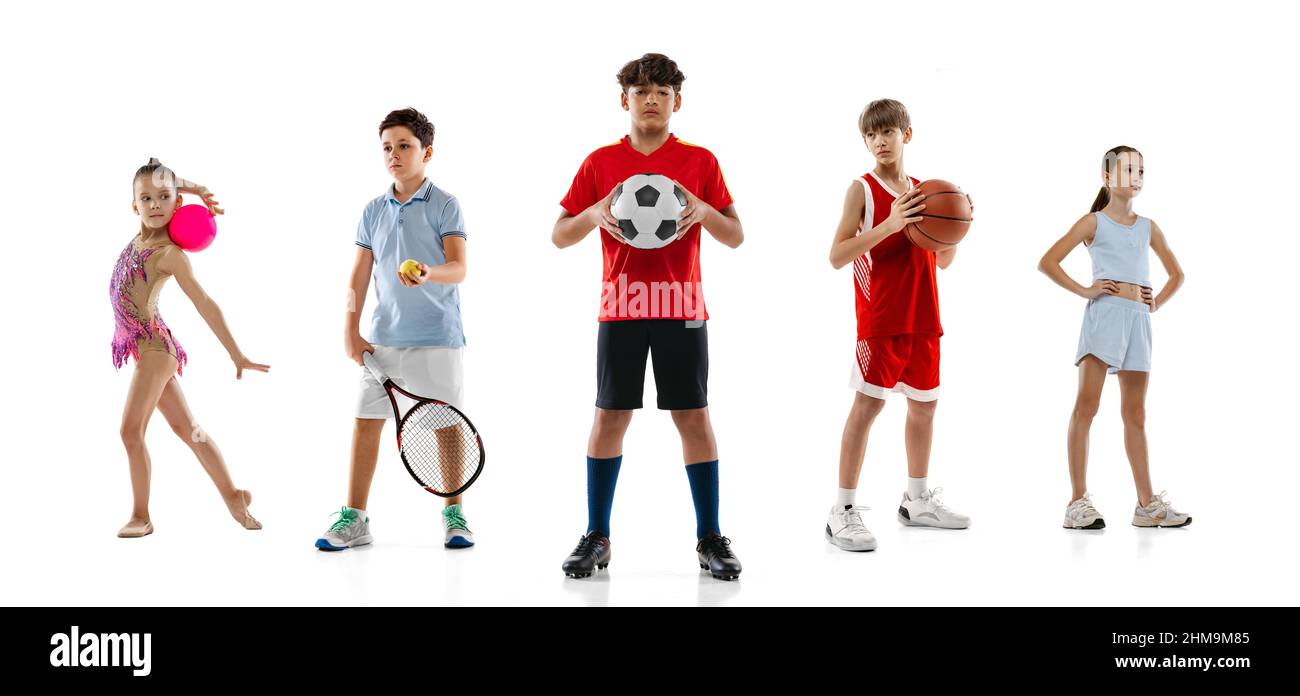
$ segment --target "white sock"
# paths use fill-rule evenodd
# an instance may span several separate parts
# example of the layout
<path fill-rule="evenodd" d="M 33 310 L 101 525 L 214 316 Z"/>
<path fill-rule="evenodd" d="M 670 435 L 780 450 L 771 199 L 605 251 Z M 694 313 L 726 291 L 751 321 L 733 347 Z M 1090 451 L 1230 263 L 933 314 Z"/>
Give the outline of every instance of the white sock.
<path fill-rule="evenodd" d="M 365 517 L 367 514 L 365 510 L 357 508 L 353 508 L 349 507 L 349 509 L 353 510 L 358 513 L 361 515 L 359 516 Z"/>
<path fill-rule="evenodd" d="M 842 509 L 855 504 L 856 489 L 837 488 L 836 507 Z"/>
<path fill-rule="evenodd" d="M 923 477 L 917 478 L 908 476 L 908 486 L 907 490 L 909 498 L 913 500 L 917 500 L 924 494 L 927 489 L 927 477 Z"/>

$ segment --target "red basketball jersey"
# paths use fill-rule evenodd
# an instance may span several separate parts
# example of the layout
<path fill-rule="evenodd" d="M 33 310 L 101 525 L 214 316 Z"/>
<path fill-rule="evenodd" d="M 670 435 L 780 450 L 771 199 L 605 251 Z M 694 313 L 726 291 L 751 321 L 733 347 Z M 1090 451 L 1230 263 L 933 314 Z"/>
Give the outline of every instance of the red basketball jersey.
<path fill-rule="evenodd" d="M 935 254 L 915 245 L 901 231 L 882 240 L 872 249 L 854 261 L 854 274 L 858 339 L 905 334 L 943 334 L 939 317 Z M 872 171 L 861 178 L 866 191 L 864 223 L 860 234 L 867 232 L 888 218 L 896 196 Z M 910 178 L 912 186 L 919 184 L 918 179 Z"/>

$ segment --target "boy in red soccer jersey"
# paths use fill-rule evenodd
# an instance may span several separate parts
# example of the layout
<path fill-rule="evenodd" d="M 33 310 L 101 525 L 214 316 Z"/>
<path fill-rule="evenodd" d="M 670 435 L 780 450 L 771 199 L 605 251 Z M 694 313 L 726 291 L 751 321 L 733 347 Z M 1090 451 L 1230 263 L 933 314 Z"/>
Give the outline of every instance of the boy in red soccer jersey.
<path fill-rule="evenodd" d="M 578 243 L 594 229 L 601 229 L 604 287 L 599 317 L 596 413 L 587 450 L 588 530 L 562 567 L 568 577 L 586 577 L 610 564 L 610 512 L 622 456 L 623 440 L 634 410 L 641 407 L 647 355 L 652 358 L 659 410 L 669 410 L 682 439 L 687 474 L 697 515 L 697 559 L 716 579 L 737 579 L 742 568 L 718 524 L 718 456 L 707 407 L 708 359 L 706 313 L 700 289 L 701 229 L 732 249 L 743 242 L 743 230 L 715 157 L 706 149 L 680 141 L 669 130 L 669 119 L 681 106 L 680 89 L 685 77 L 673 61 L 661 54 L 648 54 L 625 65 L 618 74 L 623 109 L 631 114 L 631 132 L 616 143 L 595 150 L 583 162 L 561 204 L 564 209 L 553 230 L 553 241 L 560 249 Z M 657 249 L 640 249 L 626 243 L 610 208 L 614 190 L 629 176 L 647 173 L 660 174 L 674 180 L 686 195 L 676 241 Z"/>
<path fill-rule="evenodd" d="M 852 262 L 856 292 L 857 338 L 856 355 L 849 386 L 857 392 L 842 435 L 837 499 L 827 518 L 825 537 L 831 544 L 849 551 L 875 550 L 877 541 L 865 526 L 855 502 L 856 487 L 865 454 L 868 432 L 890 391 L 902 392 L 909 401 L 905 432 L 909 480 L 897 516 L 904 525 L 956 529 L 968 528 L 970 519 L 943 506 L 937 498 L 938 489 L 929 489 L 927 479 L 935 410 L 939 393 L 940 338 L 943 333 L 939 318 L 936 268 L 948 268 L 955 255 L 955 248 L 935 253 L 917 247 L 901 231 L 910 223 L 920 221 L 925 198 L 916 187 L 920 181 L 904 174 L 903 149 L 913 136 L 907 108 L 895 100 L 885 99 L 871 102 L 860 116 L 859 126 L 865 143 L 876 161 L 875 169 L 850 184 L 830 255 L 831 264 L 837 269 Z"/>

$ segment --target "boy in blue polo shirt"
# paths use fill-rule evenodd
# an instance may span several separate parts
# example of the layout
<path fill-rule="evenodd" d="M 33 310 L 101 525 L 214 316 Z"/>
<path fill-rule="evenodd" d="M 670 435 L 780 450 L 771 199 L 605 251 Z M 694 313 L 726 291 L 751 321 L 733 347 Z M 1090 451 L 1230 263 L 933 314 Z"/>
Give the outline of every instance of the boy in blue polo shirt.
<path fill-rule="evenodd" d="M 384 163 L 394 182 L 387 192 L 366 205 L 356 235 L 357 253 L 350 281 L 344 336 L 347 356 L 362 366 L 352 444 L 348 501 L 337 520 L 315 544 L 321 550 L 334 551 L 372 543 L 366 506 L 385 420 L 392 414 L 386 391 L 364 366 L 362 354 L 368 351 L 398 386 L 422 396 L 439 399 L 460 408 L 464 403 L 462 368 L 464 340 L 457 285 L 466 277 L 465 228 L 458 200 L 426 180 L 424 171 L 433 154 L 434 125 L 413 107 L 391 112 L 379 126 Z M 461 496 L 447 499 L 442 515 L 446 548 L 472 547 L 474 540 L 462 513 Z M 370 342 L 359 331 L 360 314 L 372 276 L 378 301 L 371 322 Z M 419 274 L 404 274 L 398 269 L 406 258 L 418 261 Z"/>

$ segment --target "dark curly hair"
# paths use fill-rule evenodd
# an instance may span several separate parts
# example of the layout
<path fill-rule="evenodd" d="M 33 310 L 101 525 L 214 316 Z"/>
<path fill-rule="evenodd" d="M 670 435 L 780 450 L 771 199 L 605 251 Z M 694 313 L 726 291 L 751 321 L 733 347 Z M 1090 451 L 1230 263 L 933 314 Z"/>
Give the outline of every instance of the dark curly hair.
<path fill-rule="evenodd" d="M 686 78 L 675 62 L 663 54 L 647 53 L 640 58 L 629 62 L 618 72 L 617 79 L 624 93 L 631 87 L 653 84 L 672 87 L 675 93 L 680 93 L 682 84 Z"/>
<path fill-rule="evenodd" d="M 418 139 L 423 147 L 428 147 L 433 143 L 435 132 L 435 127 L 424 114 L 413 108 L 408 107 L 390 112 L 383 120 L 379 126 L 379 131 L 381 135 L 384 130 L 396 126 L 403 126 L 410 130 L 414 136 Z"/>

